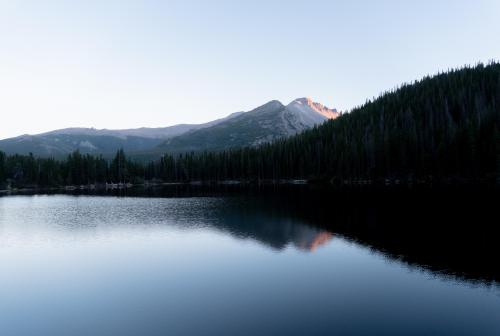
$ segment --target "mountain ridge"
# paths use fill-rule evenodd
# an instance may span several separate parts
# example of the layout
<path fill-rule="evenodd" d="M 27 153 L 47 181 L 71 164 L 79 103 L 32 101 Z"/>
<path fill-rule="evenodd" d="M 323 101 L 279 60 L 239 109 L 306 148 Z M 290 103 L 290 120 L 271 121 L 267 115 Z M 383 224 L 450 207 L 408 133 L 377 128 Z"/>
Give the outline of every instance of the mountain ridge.
<path fill-rule="evenodd" d="M 40 157 L 63 157 L 78 149 L 83 154 L 100 154 L 106 156 L 112 156 L 120 148 L 138 157 L 145 156 L 150 158 L 159 157 L 167 151 L 179 153 L 185 151 L 215 150 L 248 145 L 252 146 L 271 141 L 283 137 L 288 137 L 339 115 L 336 110 L 327 108 L 309 98 L 298 98 L 286 106 L 277 100 L 270 101 L 248 112 L 236 112 L 224 117 L 200 124 L 181 124 L 156 128 L 146 127 L 127 129 L 102 129 L 78 127 L 65 128 L 32 135 L 26 134 L 11 138 L 0 140 L 0 150 L 10 154 L 33 154 Z"/>
<path fill-rule="evenodd" d="M 218 151 L 238 147 L 255 146 L 282 138 L 289 137 L 320 124 L 327 120 L 337 118 L 341 113 L 334 109 L 330 109 L 321 104 L 313 102 L 311 98 L 297 98 L 286 106 L 277 100 L 273 100 L 250 111 L 241 114 L 225 122 L 199 130 L 195 130 L 167 140 L 158 147 L 158 151 L 170 153 L 178 153 L 196 151 Z"/>

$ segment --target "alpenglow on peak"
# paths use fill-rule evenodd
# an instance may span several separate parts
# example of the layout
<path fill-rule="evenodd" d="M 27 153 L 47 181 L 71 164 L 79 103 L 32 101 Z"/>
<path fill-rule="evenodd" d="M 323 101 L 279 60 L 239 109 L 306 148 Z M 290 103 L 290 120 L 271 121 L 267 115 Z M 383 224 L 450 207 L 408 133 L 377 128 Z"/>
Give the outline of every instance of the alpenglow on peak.
<path fill-rule="evenodd" d="M 301 98 L 298 98 L 293 101 L 288 105 L 292 105 L 308 107 L 327 118 L 328 119 L 333 119 L 339 116 L 341 114 L 335 109 L 331 109 L 320 103 L 314 101 L 309 97 L 305 97 Z"/>

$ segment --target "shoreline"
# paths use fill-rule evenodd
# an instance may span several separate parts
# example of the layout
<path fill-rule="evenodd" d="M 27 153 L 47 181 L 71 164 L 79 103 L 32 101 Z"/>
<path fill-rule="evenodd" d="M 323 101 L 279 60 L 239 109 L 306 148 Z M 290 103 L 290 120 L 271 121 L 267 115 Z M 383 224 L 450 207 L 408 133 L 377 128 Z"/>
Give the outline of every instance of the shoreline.
<path fill-rule="evenodd" d="M 335 181 L 293 179 L 281 180 L 263 180 L 259 181 L 241 180 L 205 181 L 163 182 L 131 183 L 114 183 L 58 186 L 45 187 L 43 186 L 31 186 L 16 188 L 0 189 L 0 195 L 11 195 L 27 193 L 35 195 L 50 192 L 58 193 L 59 192 L 112 192 L 117 191 L 158 189 L 172 187 L 195 188 L 213 187 L 216 188 L 243 188 L 278 187 L 295 186 L 323 188 L 338 191 L 364 191 L 385 190 L 440 189 L 479 189 L 500 190 L 500 180 L 493 184 L 491 181 L 453 180 L 438 181 L 426 180 L 410 181 L 391 180 L 387 179 L 374 181 L 370 180 L 364 180 L 342 181 L 342 183 L 335 183 Z"/>

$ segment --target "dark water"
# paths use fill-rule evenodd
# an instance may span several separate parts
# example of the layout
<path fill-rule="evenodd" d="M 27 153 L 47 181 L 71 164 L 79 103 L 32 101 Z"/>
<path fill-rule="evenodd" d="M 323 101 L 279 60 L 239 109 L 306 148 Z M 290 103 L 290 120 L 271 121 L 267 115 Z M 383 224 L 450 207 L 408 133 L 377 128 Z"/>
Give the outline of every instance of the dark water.
<path fill-rule="evenodd" d="M 258 192 L 172 191 L 122 196 L 72 195 L 12 196 L 0 197 L 0 335 L 369 335 L 500 335 L 499 243 L 497 234 L 499 203 L 498 194 L 481 191 L 465 192 L 331 192 L 290 188 Z"/>

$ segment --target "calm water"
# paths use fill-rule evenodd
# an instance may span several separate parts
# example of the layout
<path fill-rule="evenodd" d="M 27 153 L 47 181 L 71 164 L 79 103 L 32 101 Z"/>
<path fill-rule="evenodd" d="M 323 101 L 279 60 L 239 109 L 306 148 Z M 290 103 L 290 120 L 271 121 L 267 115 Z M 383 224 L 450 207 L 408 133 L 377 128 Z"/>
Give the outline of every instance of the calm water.
<path fill-rule="evenodd" d="M 377 212 L 370 202 L 332 199 L 304 197 L 296 199 L 289 195 L 222 195 L 182 197 L 130 197 L 57 195 L 0 197 L 0 335 L 330 335 L 334 334 L 500 335 L 500 295 L 496 257 L 488 260 L 489 249 L 477 251 L 473 235 L 448 235 L 452 241 L 468 236 L 468 245 L 459 240 L 461 255 L 445 242 L 420 237 L 443 237 L 442 232 L 434 235 L 423 229 L 409 232 L 417 239 L 391 237 L 381 223 L 391 226 L 415 225 L 415 214 L 423 212 L 412 205 L 400 212 Z"/>

